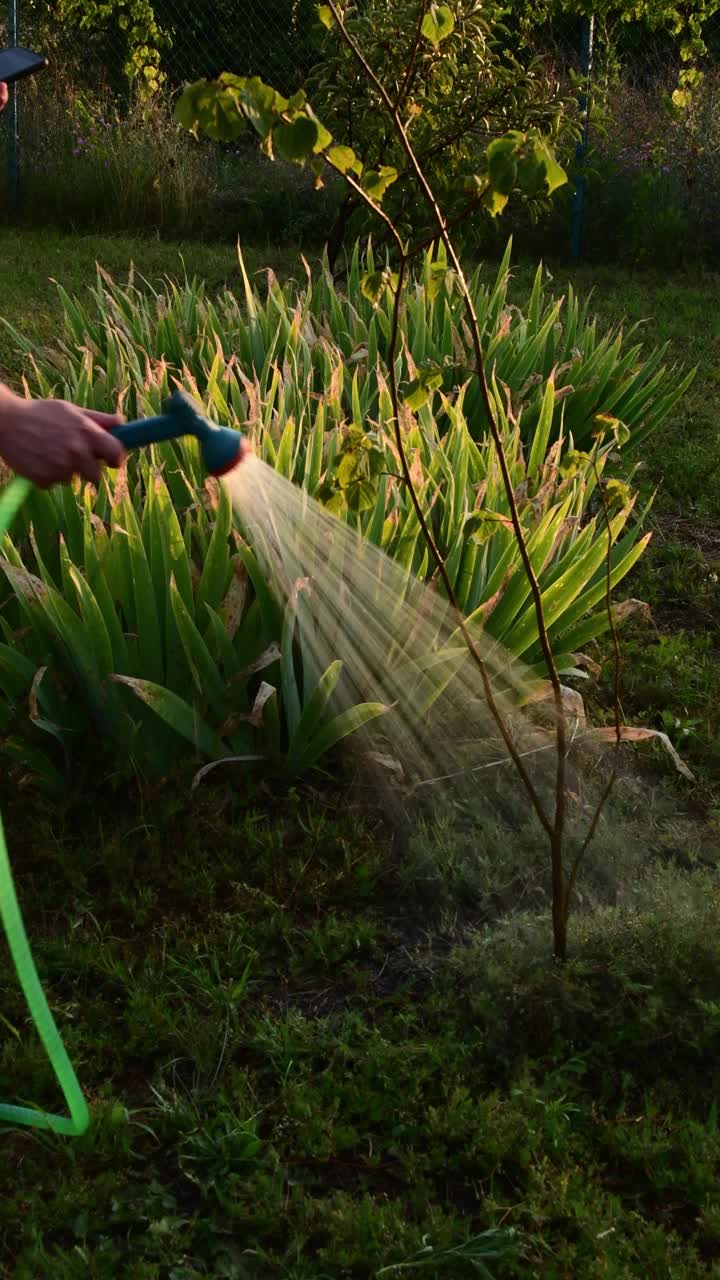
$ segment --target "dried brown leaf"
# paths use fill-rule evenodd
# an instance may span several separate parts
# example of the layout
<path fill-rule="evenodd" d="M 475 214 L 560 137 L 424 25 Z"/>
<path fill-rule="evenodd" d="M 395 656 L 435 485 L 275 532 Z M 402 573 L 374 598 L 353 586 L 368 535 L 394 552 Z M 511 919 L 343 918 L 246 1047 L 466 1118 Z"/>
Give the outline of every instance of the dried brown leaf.
<path fill-rule="evenodd" d="M 235 636 L 242 620 L 245 608 L 249 586 L 249 577 L 245 565 L 240 557 L 236 556 L 232 561 L 233 575 L 226 595 L 220 610 L 220 615 L 224 623 L 228 635 L 231 639 Z"/>
<path fill-rule="evenodd" d="M 37 670 L 33 679 L 30 691 L 28 697 L 30 719 L 34 721 L 39 720 L 41 713 L 38 703 L 37 692 L 41 682 L 47 671 L 47 666 L 43 666 Z"/>
<path fill-rule="evenodd" d="M 613 606 L 613 614 L 614 618 L 617 623 L 624 623 L 633 617 L 639 615 L 650 622 L 652 616 L 650 606 L 645 602 L 632 598 L 620 602 Z"/>
<path fill-rule="evenodd" d="M 587 725 L 587 721 L 584 702 L 580 692 L 562 684 L 560 688 L 564 713 L 567 718 L 575 721 L 577 726 L 584 730 Z M 543 711 L 547 711 L 549 719 L 553 719 L 555 714 L 554 697 L 554 692 L 550 682 L 546 682 L 531 692 L 524 702 L 526 706 L 532 705 Z"/>
<path fill-rule="evenodd" d="M 688 780 L 692 782 L 696 781 L 694 775 L 682 759 L 666 733 L 658 730 L 636 726 L 620 725 L 620 740 L 624 742 L 640 742 L 654 739 L 658 740 L 670 756 L 677 770 Z M 602 741 L 613 743 L 617 741 L 617 731 L 615 726 L 591 729 L 591 736 Z"/>
<path fill-rule="evenodd" d="M 117 506 L 124 500 L 129 498 L 128 473 L 128 464 L 126 459 L 117 470 L 112 495 L 112 500 L 113 506 Z"/>
<path fill-rule="evenodd" d="M 366 753 L 366 758 L 378 765 L 387 772 L 394 775 L 396 782 L 404 782 L 405 774 L 403 766 L 400 761 L 389 755 L 377 752 Z"/>
<path fill-rule="evenodd" d="M 262 727 L 263 721 L 263 711 L 264 707 L 271 697 L 277 692 L 275 687 L 263 681 L 258 689 L 251 712 L 245 713 L 240 713 L 228 718 L 223 724 L 218 731 L 220 737 L 225 737 L 242 723 L 248 723 L 258 729 Z"/>
<path fill-rule="evenodd" d="M 480 605 L 473 615 L 473 627 L 477 618 L 482 628 L 486 625 L 487 621 L 502 598 L 510 578 L 513 572 L 513 568 L 511 565 L 506 572 L 502 582 L 495 593 Z"/>
<path fill-rule="evenodd" d="M 281 652 L 279 647 L 276 642 L 272 642 L 254 662 L 245 667 L 232 678 L 235 683 L 243 680 L 249 676 L 265 669 L 281 658 Z"/>
<path fill-rule="evenodd" d="M 218 481 L 214 476 L 205 476 L 204 487 L 209 499 L 210 509 L 214 512 L 218 511 L 220 489 Z"/>
<path fill-rule="evenodd" d="M 424 476 L 421 453 L 419 448 L 415 451 L 412 463 L 409 469 L 410 479 L 414 489 L 419 492 L 423 485 Z"/>
<path fill-rule="evenodd" d="M 299 595 L 302 591 L 311 589 L 311 578 L 308 576 L 296 579 L 290 593 L 288 602 L 291 609 L 295 610 L 297 607 Z"/>
<path fill-rule="evenodd" d="M 572 655 L 576 667 L 589 671 L 593 676 L 600 676 L 602 670 L 602 666 L 587 655 L 582 653 L 577 653 Z"/>

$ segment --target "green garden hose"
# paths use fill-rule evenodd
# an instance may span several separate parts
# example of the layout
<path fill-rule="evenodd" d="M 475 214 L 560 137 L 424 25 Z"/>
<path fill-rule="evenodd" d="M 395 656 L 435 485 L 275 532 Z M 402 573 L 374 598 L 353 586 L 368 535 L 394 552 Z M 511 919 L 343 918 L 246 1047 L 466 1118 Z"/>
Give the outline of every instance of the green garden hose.
<path fill-rule="evenodd" d="M 27 1125 L 77 1137 L 85 1132 L 91 1122 L 87 1105 L 44 995 L 32 957 L 14 887 L 2 825 L 0 817 L 0 920 L 8 939 L 11 956 L 35 1026 L 47 1052 L 70 1113 L 69 1117 L 55 1116 L 36 1109 L 0 1104 L 0 1123 Z M 185 394 L 178 390 L 169 398 L 165 414 L 117 426 L 112 433 L 129 449 L 193 433 L 198 438 L 206 471 L 217 476 L 225 474 L 239 463 L 246 454 L 246 446 L 242 436 L 235 430 L 217 427 L 207 421 Z M 0 496 L 0 542 L 32 488 L 32 483 L 22 478 L 17 478 L 8 485 Z"/>
<path fill-rule="evenodd" d="M 90 1122 L 88 1107 L 42 989 L 24 927 L 12 876 L 2 822 L 0 817 L 0 920 L 6 934 L 13 963 L 37 1031 L 45 1048 L 70 1112 L 70 1116 L 57 1116 L 37 1109 L 0 1103 L 0 1124 L 23 1125 L 48 1130 L 61 1135 L 79 1136 L 87 1130 Z M 19 478 L 8 485 L 0 497 L 0 541 L 32 488 L 29 481 Z"/>

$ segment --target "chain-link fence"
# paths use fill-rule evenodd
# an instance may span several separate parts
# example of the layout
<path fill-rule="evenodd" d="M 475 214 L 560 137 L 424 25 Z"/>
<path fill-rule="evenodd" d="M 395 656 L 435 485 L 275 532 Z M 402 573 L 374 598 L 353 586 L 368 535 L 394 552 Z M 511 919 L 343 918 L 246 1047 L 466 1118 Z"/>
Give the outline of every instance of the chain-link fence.
<path fill-rule="evenodd" d="M 225 69 L 241 74 L 258 75 L 289 94 L 299 87 L 318 56 L 322 31 L 317 21 L 314 0 L 217 0 L 211 5 L 199 5 L 187 0 L 154 0 L 152 8 L 160 34 L 157 44 L 161 71 L 170 88 L 201 78 L 213 78 Z M 131 24 L 122 17 L 125 10 L 118 8 L 109 17 L 88 22 L 58 17 L 56 6 L 36 0 L 14 0 L 18 9 L 19 42 L 40 49 L 49 56 L 54 75 L 64 76 L 87 88 L 124 88 L 132 49 Z M 0 47 L 8 29 L 0 18 Z"/>
<path fill-rule="evenodd" d="M 321 34 L 313 0 L 263 0 L 242 4 L 235 0 L 221 0 L 212 7 L 212 19 L 209 23 L 202 9 L 183 0 L 172 0 L 166 19 L 156 7 L 161 26 L 168 32 L 168 42 L 161 52 L 162 68 L 171 84 L 203 77 L 212 78 L 225 69 L 241 75 L 258 75 L 287 94 L 294 92 L 303 82 L 319 55 Z"/>
<path fill-rule="evenodd" d="M 174 218 L 164 194 L 174 182 L 184 211 L 176 231 L 191 230 L 190 205 L 201 203 L 205 191 L 223 181 L 224 154 L 210 147 L 191 153 L 172 127 L 170 108 L 174 95 L 183 83 L 216 76 L 224 70 L 260 77 L 290 95 L 302 85 L 319 56 L 323 30 L 318 21 L 314 0 L 217 0 L 211 5 L 185 0 L 151 0 L 158 34 L 145 52 L 126 18 L 132 6 L 108 5 L 109 14 L 99 16 L 100 5 L 88 21 L 92 5 L 74 6 L 70 0 L 61 17 L 58 0 L 0 0 L 0 48 L 15 42 L 42 52 L 48 58 L 48 71 L 18 86 L 19 131 L 12 101 L 0 122 L 0 216 L 14 209 L 39 219 L 41 206 L 57 221 L 62 192 L 68 185 L 68 166 L 78 174 L 77 191 L 66 190 L 68 211 L 62 225 L 91 225 L 95 207 L 100 225 L 113 226 L 100 209 L 103 200 L 107 209 L 119 195 L 123 208 L 117 226 L 129 229 L 133 224 L 133 203 L 146 205 L 137 226 L 153 226 L 153 208 L 166 232 Z M 139 112 L 143 60 L 152 68 L 158 56 L 161 89 L 150 124 Z M 87 174 L 91 150 L 97 162 L 113 170 L 114 182 L 100 172 L 94 194 L 90 182 L 81 183 L 81 169 Z M 138 189 L 160 184 L 156 199 L 142 199 Z M 100 146 L 99 135 L 105 127 L 111 129 Z M 153 162 L 166 173 L 162 179 L 153 170 Z M 14 5 L 18 23 L 8 22 Z"/>
<path fill-rule="evenodd" d="M 8 23 L 1 20 L 17 9 L 17 42 L 47 53 L 50 71 L 20 89 L 20 159 L 25 193 L 40 170 L 47 169 L 63 129 L 67 157 L 76 157 L 86 144 L 85 120 L 97 132 L 111 102 L 114 120 L 133 103 L 132 80 L 128 75 L 133 47 L 131 30 L 122 21 L 130 6 L 114 5 L 104 20 L 82 25 L 92 5 L 78 6 L 79 20 L 58 17 L 58 0 L 0 0 L 0 48 L 8 41 Z M 257 75 L 290 95 L 323 57 L 324 32 L 317 20 L 315 0 L 216 0 L 212 5 L 186 0 L 152 0 L 152 9 L 161 34 L 156 46 L 164 85 L 171 95 L 185 82 L 231 70 L 239 74 Z M 639 167 L 646 163 L 650 145 L 656 161 L 656 191 L 643 175 L 645 206 L 634 215 L 636 224 L 657 215 L 662 203 L 664 133 L 668 133 L 662 101 L 671 91 L 678 66 L 678 42 L 639 23 L 614 25 L 599 17 L 593 21 L 592 70 L 597 105 L 612 84 L 615 124 L 621 123 L 608 147 L 602 140 L 598 112 L 590 123 L 591 165 L 596 154 L 614 161 L 611 148 L 625 160 L 637 153 Z M 590 63 L 589 22 L 568 16 L 531 28 L 530 43 L 556 77 L 567 84 L 571 73 L 588 73 Z M 719 114 L 708 96 L 708 121 L 686 135 L 680 164 L 688 167 L 699 145 L 713 182 L 714 164 L 720 174 L 720 156 L 713 131 Z M 196 156 L 169 154 L 158 116 L 156 133 L 144 149 L 141 163 L 152 166 L 154 146 L 168 171 L 188 173 L 191 161 L 195 166 L 195 191 L 209 180 L 199 175 Z M 0 126 L 8 142 L 6 164 L 0 144 L 0 202 L 11 203 L 17 183 L 12 115 L 8 112 Z M 677 227 L 700 193 L 716 189 L 695 174 L 671 195 Z M 564 238 L 579 256 L 584 215 L 584 186 L 580 180 L 573 209 L 567 213 Z M 618 210 L 631 230 L 634 192 L 621 172 L 617 185 Z M 599 199 L 604 177 L 588 197 L 598 211 L 597 227 L 610 216 Z M 720 49 L 720 15 L 706 35 L 716 60 Z M 713 219 L 706 209 L 700 215 L 710 227 Z M 575 159 L 582 163 L 585 153 L 582 148 Z M 566 222 L 573 221 L 572 241 Z M 186 193 L 186 204 L 196 198 Z M 146 183 L 157 181 L 153 172 Z"/>
<path fill-rule="evenodd" d="M 202 77 L 212 78 L 223 70 L 259 75 L 289 93 L 296 89 L 321 54 L 323 32 L 317 21 L 315 0 L 217 0 L 212 4 L 197 4 L 187 0 L 154 0 L 152 10 L 162 35 L 159 48 L 161 68 L 170 86 Z M 17 8 L 20 42 L 43 49 L 49 55 L 57 72 L 63 71 L 86 85 L 121 85 L 129 56 L 131 23 L 126 6 L 108 5 L 108 16 L 83 24 L 77 19 L 59 16 L 58 4 L 51 0 L 0 0 L 4 9 Z M 595 19 L 595 56 L 597 75 L 604 80 L 618 64 L 634 83 L 650 83 L 677 59 L 677 44 L 669 34 L 651 31 L 643 23 L 622 23 L 599 17 Z M 532 30 L 531 40 L 536 50 L 551 60 L 561 75 L 579 70 L 584 18 L 560 15 Z M 720 51 L 720 14 L 709 26 L 706 37 L 717 58 Z M 0 8 L 0 47 L 7 39 L 7 18 Z"/>

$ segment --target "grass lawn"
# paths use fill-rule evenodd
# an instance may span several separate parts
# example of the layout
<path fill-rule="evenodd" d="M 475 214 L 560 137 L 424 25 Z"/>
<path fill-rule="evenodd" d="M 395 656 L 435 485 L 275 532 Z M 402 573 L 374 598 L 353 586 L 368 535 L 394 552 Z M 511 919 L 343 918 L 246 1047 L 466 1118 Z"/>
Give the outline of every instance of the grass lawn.
<path fill-rule="evenodd" d="M 136 236 L 71 235 L 52 230 L 15 230 L 0 225 L 0 316 L 36 337 L 38 341 L 52 343 L 56 336 L 61 309 L 53 280 L 57 280 L 68 292 L 82 294 L 93 281 L 96 261 L 120 280 L 126 281 L 130 263 L 151 283 L 157 284 L 165 274 L 181 279 L 186 270 L 188 277 L 198 276 L 207 281 L 209 288 L 237 287 L 240 281 L 236 249 L 232 244 L 216 245 L 193 241 L 168 244 L 153 238 L 140 239 Z M 8 335 L 0 328 L 0 377 L 15 379 L 19 373 Z M 278 274 L 297 267 L 300 255 L 292 250 L 280 249 L 272 254 L 272 266 Z M 267 252 L 243 247 L 248 269 L 257 271 L 269 264 Z"/>
<path fill-rule="evenodd" d="M 366 1280 L 381 1275 L 541 1277 L 551 1280 L 686 1280 L 720 1275 L 720 1022 L 718 737 L 720 618 L 720 279 L 670 278 L 585 269 L 573 273 L 581 292 L 594 285 L 601 322 L 650 317 L 648 339 L 672 338 L 672 358 L 705 363 L 689 397 L 644 457 L 645 486 L 661 483 L 652 518 L 656 537 L 625 593 L 650 601 L 654 618 L 624 635 L 623 704 L 628 718 L 666 729 L 698 775 L 696 788 L 680 782 L 659 755 L 645 810 L 601 846 L 571 937 L 572 960 L 562 971 L 552 964 L 544 885 L 505 833 L 475 832 L 466 841 L 435 831 L 402 849 L 332 789 L 231 796 L 222 787 L 190 796 L 187 777 L 129 807 L 113 789 L 57 807 L 0 792 L 15 871 L 39 970 L 96 1117 L 91 1133 L 79 1140 L 58 1140 L 29 1132 L 0 1133 L 0 1275 L 24 1280 L 128 1277 L 132 1280 Z M 149 278 L 177 271 L 177 248 L 153 242 L 0 232 L 1 314 L 42 341 L 51 340 L 58 312 L 47 277 L 81 291 L 96 260 L 121 274 L 131 258 Z M 0 944 L 0 1098 L 57 1107 L 57 1094 Z M 233 283 L 232 248 L 183 247 L 188 273 Z M 0 373 L 18 376 L 10 344 L 0 336 Z M 293 254 L 277 253 L 271 266 L 294 271 Z M 516 296 L 528 289 L 530 270 L 520 269 Z M 609 691 L 600 686 L 595 711 L 603 715 Z M 569 273 L 556 269 L 558 291 Z"/>

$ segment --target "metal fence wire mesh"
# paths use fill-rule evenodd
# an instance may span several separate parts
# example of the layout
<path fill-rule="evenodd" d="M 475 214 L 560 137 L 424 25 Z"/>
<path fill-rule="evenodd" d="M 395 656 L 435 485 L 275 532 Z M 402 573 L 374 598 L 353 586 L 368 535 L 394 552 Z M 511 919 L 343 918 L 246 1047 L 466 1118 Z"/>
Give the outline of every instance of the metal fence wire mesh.
<path fill-rule="evenodd" d="M 321 55 L 323 33 L 317 19 L 315 0 L 207 0 L 199 5 L 188 0 L 156 0 L 152 7 L 161 33 L 160 68 L 170 89 L 199 78 L 213 78 L 224 70 L 260 76 L 286 93 L 297 90 Z M 57 4 L 46 0 L 6 0 L 17 8 L 19 42 L 47 53 L 56 76 L 64 76 L 80 87 L 126 88 L 129 51 L 129 25 L 123 5 L 107 6 L 110 11 L 102 21 L 94 17 L 91 23 L 59 17 Z M 624 72 L 641 81 L 650 81 L 678 56 L 670 38 L 649 31 L 640 24 L 624 24 L 618 43 L 618 26 L 596 18 L 595 61 L 597 74 L 604 77 L 620 59 Z M 563 75 L 580 68 L 583 19 L 559 14 L 552 23 L 539 26 L 532 34 L 532 44 Z M 7 42 L 7 22 L 0 12 L 0 47 Z"/>
<path fill-rule="evenodd" d="M 198 5 L 186 0 L 158 0 L 152 6 L 160 31 L 160 68 L 170 89 L 198 78 L 215 78 L 221 71 L 231 70 L 239 74 L 258 75 L 289 94 L 298 88 L 317 59 L 321 36 L 314 0 L 220 0 Z M 18 0 L 19 42 L 47 53 L 55 75 L 64 76 L 83 87 L 124 88 L 130 46 L 121 8 L 102 21 L 86 25 L 58 18 L 54 5 L 32 0 Z M 6 41 L 7 25 L 0 21 L 0 46 Z"/>
<path fill-rule="evenodd" d="M 302 83 L 318 57 L 320 40 L 314 0 L 264 0 L 260 2 L 240 3 L 236 0 L 221 0 L 205 11 L 179 0 L 173 7 L 176 19 L 168 28 L 171 32 L 169 43 L 163 53 L 162 66 L 171 84 L 202 77 L 212 78 L 224 70 L 232 70 L 238 74 L 257 75 L 287 93 L 295 91 Z"/>
<path fill-rule="evenodd" d="M 677 84 L 679 41 L 640 22 L 622 23 L 597 16 L 594 20 L 592 71 L 594 104 L 611 105 L 609 137 L 598 127 L 596 105 L 590 124 L 590 162 L 606 165 L 601 178 L 594 180 L 592 201 L 598 223 L 622 216 L 637 197 L 646 201 L 633 217 L 637 226 L 659 216 L 676 219 L 675 240 L 687 219 L 692 239 L 701 227 L 717 225 L 715 194 L 720 180 L 720 114 L 711 93 L 720 86 L 720 13 L 705 32 L 709 53 L 703 102 L 707 120 L 697 118 L 686 127 L 669 131 L 664 102 Z M 129 0 L 108 0 L 107 4 L 76 5 L 79 18 L 59 17 L 59 0 L 0 0 L 0 48 L 9 42 L 13 14 L 17 13 L 16 42 L 47 54 L 50 70 L 19 88 L 19 149 L 14 149 L 14 115 L 8 110 L 0 121 L 0 207 L 15 208 L 15 190 L 29 205 L 33 177 L 50 168 L 48 158 L 63 151 L 75 159 L 73 130 L 83 132 L 80 120 L 87 104 L 100 117 L 108 106 L 116 120 L 129 120 L 133 107 Z M 151 0 L 161 37 L 157 45 L 164 88 L 158 121 L 168 120 L 169 99 L 185 82 L 215 77 L 224 70 L 259 77 L 289 95 L 299 88 L 322 59 L 326 34 L 318 21 L 315 0 Z M 586 69 L 588 19 L 557 14 L 551 23 L 533 26 L 529 39 L 532 48 L 562 82 Z M 600 207 L 610 168 L 618 191 L 618 208 Z M 649 155 L 656 159 L 652 191 L 646 174 Z M 16 153 L 21 157 L 22 183 L 11 171 Z M 579 252 L 576 205 L 573 257 Z M 673 143 L 679 159 L 664 156 Z M 624 173 L 638 156 L 637 173 Z M 666 158 L 671 177 L 664 178 Z"/>

